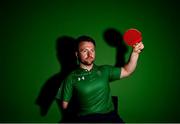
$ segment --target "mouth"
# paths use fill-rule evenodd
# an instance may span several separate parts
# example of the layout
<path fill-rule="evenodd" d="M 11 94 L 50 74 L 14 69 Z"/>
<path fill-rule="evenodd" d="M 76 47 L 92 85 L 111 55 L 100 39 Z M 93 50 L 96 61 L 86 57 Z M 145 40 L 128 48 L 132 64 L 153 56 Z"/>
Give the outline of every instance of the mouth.
<path fill-rule="evenodd" d="M 93 60 L 95 58 L 91 57 L 88 57 L 87 60 Z"/>

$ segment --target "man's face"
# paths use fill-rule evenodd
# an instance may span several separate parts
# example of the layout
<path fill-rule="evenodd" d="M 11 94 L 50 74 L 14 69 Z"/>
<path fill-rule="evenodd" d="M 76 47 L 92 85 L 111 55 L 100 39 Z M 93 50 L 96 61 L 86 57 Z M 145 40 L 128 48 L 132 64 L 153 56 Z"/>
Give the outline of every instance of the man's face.
<path fill-rule="evenodd" d="M 81 42 L 79 45 L 79 48 L 77 56 L 78 56 L 80 63 L 84 64 L 85 65 L 89 65 L 93 64 L 93 63 L 95 59 L 95 48 L 93 43 L 91 42 L 87 42 L 89 41 L 85 42 Z"/>

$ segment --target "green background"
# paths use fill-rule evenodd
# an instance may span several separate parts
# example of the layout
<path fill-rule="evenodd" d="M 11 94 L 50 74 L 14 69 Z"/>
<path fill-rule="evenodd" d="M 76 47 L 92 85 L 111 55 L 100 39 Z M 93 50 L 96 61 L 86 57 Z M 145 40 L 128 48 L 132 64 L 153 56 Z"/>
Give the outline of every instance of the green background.
<path fill-rule="evenodd" d="M 180 122 L 180 110 L 179 89 L 180 85 L 179 81 L 179 45 L 178 41 L 180 41 L 179 34 L 179 10 L 177 1 L 169 0 L 165 1 L 163 0 L 145 1 L 135 0 L 137 1 L 107 0 L 94 1 L 92 0 L 87 1 L 81 0 L 43 0 L 45 1 L 32 0 L 26 1 L 14 0 L 1 1 L 0 7 L 1 11 L 1 61 L 1 85 L 0 90 L 1 97 L 0 122 L 58 122 L 61 116 L 55 101 L 50 108 L 48 113 L 45 117 L 41 117 L 38 106 L 34 103 L 39 93 L 41 88 L 48 78 L 60 71 L 61 67 L 58 62 L 56 55 L 56 42 L 57 38 L 66 35 L 75 38 L 80 35 L 85 34 L 93 37 L 97 41 L 96 58 L 96 64 L 100 65 L 105 64 L 114 65 L 115 61 L 116 49 L 105 43 L 103 36 L 104 31 L 111 27 L 123 34 L 128 28 L 137 28 L 143 33 L 143 41 L 145 48 L 139 59 L 137 68 L 133 75 L 128 78 L 111 83 L 112 94 L 119 97 L 119 113 L 125 122 Z M 131 48 L 129 49 L 126 55 L 126 62 L 130 54 Z"/>

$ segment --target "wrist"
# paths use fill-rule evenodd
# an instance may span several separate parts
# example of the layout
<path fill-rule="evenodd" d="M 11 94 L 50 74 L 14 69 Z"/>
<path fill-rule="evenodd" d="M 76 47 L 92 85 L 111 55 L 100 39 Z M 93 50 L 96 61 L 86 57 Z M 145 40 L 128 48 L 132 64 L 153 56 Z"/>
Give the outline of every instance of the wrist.
<path fill-rule="evenodd" d="M 139 54 L 139 52 L 138 51 L 134 51 L 133 49 L 132 55 L 134 56 L 138 56 Z"/>

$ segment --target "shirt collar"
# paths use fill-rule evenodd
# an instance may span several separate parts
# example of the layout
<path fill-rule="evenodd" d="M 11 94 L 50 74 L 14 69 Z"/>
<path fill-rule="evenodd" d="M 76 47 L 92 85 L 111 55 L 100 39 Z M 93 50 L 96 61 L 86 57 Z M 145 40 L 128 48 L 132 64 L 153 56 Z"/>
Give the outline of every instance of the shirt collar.
<path fill-rule="evenodd" d="M 97 70 L 97 65 L 95 64 L 94 63 L 92 69 L 88 71 L 87 69 L 80 68 L 79 66 L 78 71 L 78 72 L 83 73 L 87 73 L 85 72 L 89 73 L 87 72 L 92 72 L 96 70 Z"/>

